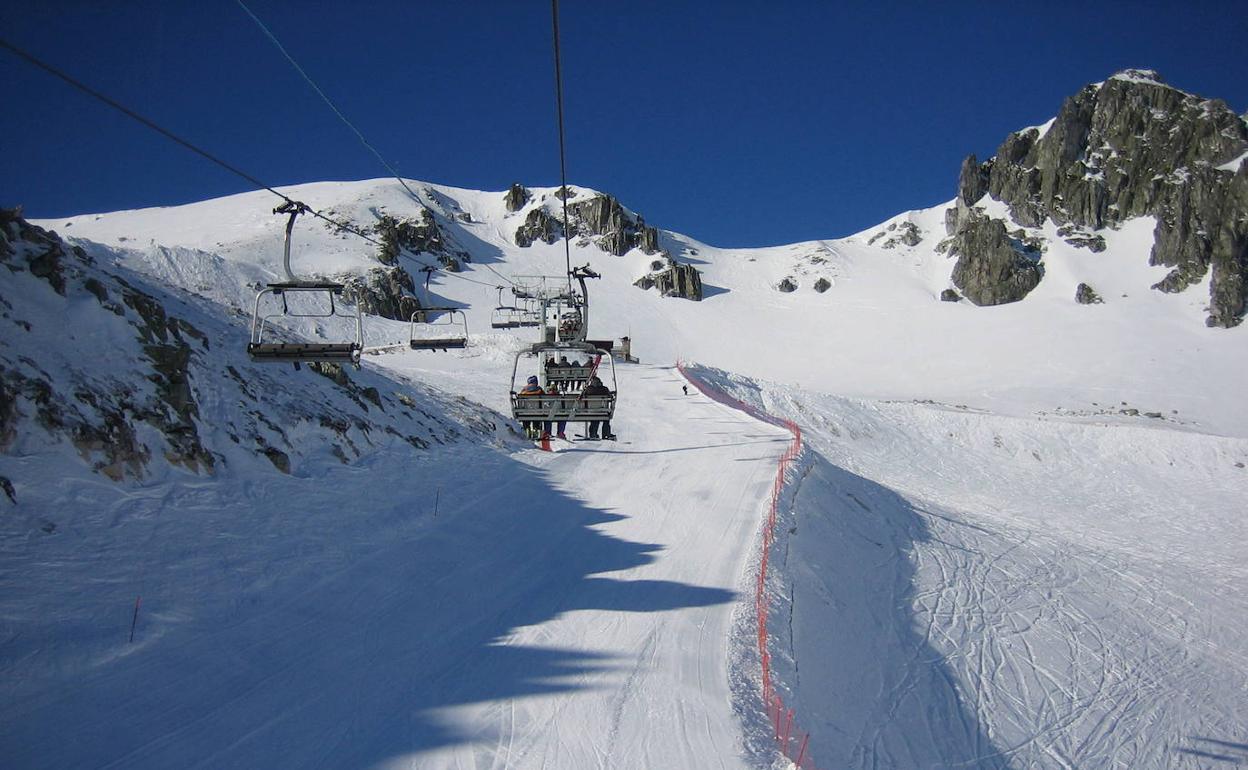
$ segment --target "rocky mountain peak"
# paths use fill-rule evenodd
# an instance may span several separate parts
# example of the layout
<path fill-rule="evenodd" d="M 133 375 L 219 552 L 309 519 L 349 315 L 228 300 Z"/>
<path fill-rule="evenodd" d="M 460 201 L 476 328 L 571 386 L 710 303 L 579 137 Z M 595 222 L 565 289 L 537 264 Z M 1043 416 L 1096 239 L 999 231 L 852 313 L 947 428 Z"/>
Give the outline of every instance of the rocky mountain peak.
<path fill-rule="evenodd" d="M 1006 204 L 1015 224 L 1038 228 L 1047 221 L 1085 231 L 1112 228 L 1139 216 L 1154 216 L 1157 222 L 1150 263 L 1172 267 L 1171 275 L 1153 287 L 1163 291 L 1181 291 L 1212 273 L 1209 325 L 1229 327 L 1242 321 L 1248 296 L 1248 175 L 1233 162 L 1248 152 L 1248 123 L 1220 100 L 1203 98 L 1168 86 L 1156 71 L 1130 68 L 1067 98 L 1053 121 L 1043 128 L 1031 128 L 1009 134 L 993 158 L 981 163 L 972 155 L 964 161 L 958 181 L 956 205 L 947 220 L 949 234 L 956 237 L 950 252 L 964 261 L 983 262 L 985 255 L 965 249 L 997 240 L 962 230 L 989 226 L 985 217 L 971 216 L 971 209 L 985 195 Z M 1000 299 L 1001 293 L 972 286 L 969 297 L 987 294 Z M 962 264 L 961 274 L 978 275 L 993 273 Z"/>
<path fill-rule="evenodd" d="M 1159 73 L 1155 70 L 1144 68 L 1128 68 L 1118 72 L 1111 76 L 1110 80 L 1122 80 L 1130 82 L 1154 84 L 1155 85 L 1166 85 L 1165 81 Z"/>

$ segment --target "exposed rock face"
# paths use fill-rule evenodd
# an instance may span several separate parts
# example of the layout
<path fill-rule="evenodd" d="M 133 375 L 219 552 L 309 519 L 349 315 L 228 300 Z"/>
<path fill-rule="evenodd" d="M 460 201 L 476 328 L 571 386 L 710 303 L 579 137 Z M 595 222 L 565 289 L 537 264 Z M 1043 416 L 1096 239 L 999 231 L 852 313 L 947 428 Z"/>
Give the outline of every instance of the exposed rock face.
<path fill-rule="evenodd" d="M 378 315 L 391 320 L 408 321 L 421 306 L 419 300 L 413 296 L 415 289 L 412 277 L 401 267 L 388 268 L 373 268 L 364 276 L 353 275 L 336 278 L 344 284 L 343 299 L 353 304 L 359 304 L 364 313 Z"/>
<path fill-rule="evenodd" d="M 646 225 L 643 217 L 630 215 L 613 196 L 599 193 L 584 200 L 573 201 L 577 191 L 561 189 L 555 193 L 556 198 L 568 197 L 568 215 L 570 235 L 592 240 L 603 250 L 615 256 L 622 256 L 637 247 L 647 254 L 661 253 L 657 229 Z M 539 240 L 549 244 L 555 243 L 564 235 L 561 218 L 553 215 L 542 206 L 528 212 L 524 223 L 515 231 L 515 241 L 518 246 L 527 247 Z M 512 187 L 507 206 L 511 207 L 516 186 Z"/>
<path fill-rule="evenodd" d="M 292 474 L 306 464 L 323 463 L 326 447 L 343 464 L 360 458 L 370 448 L 402 442 L 416 449 L 458 440 L 466 431 L 490 436 L 496 429 L 488 414 L 462 401 L 425 409 L 441 398 L 412 383 L 400 384 L 366 369 L 350 377 L 338 364 L 312 365 L 295 372 L 289 364 L 257 364 L 246 357 L 246 324 L 220 306 L 159 285 L 125 266 L 123 257 L 102 246 L 89 253 L 10 213 L 0 213 L 0 373 L 0 471 L 11 481 L 1 485 L 10 499 L 37 483 L 13 457 L 46 459 L 71 472 L 78 470 L 116 480 L 145 480 L 174 466 L 180 472 L 216 475 L 234 464 L 258 460 L 265 467 Z M 382 294 L 403 288 L 403 271 L 376 269 Z"/>
<path fill-rule="evenodd" d="M 518 183 L 513 183 L 509 190 L 505 195 L 505 206 L 508 212 L 515 212 L 520 210 L 529 201 L 531 194 L 525 187 Z"/>
<path fill-rule="evenodd" d="M 791 276 L 787 276 L 778 283 L 775 288 L 782 293 L 792 293 L 798 289 L 798 285 L 795 279 Z"/>
<path fill-rule="evenodd" d="M 1077 287 L 1075 297 L 1077 303 L 1085 305 L 1103 303 L 1102 297 L 1086 283 L 1080 283 Z"/>
<path fill-rule="evenodd" d="M 819 277 L 813 286 L 814 290 L 819 293 L 823 293 L 832 287 L 832 283 L 827 278 Z"/>
<path fill-rule="evenodd" d="M 682 298 L 700 302 L 703 296 L 702 289 L 702 283 L 700 274 L 692 265 L 684 264 L 674 264 L 668 269 L 654 276 L 654 283 L 662 296 Z"/>
<path fill-rule="evenodd" d="M 952 274 L 953 283 L 965 297 L 977 305 L 997 305 L 1020 300 L 1038 284 L 1042 275 L 1038 253 L 1023 242 L 1010 236 L 1003 221 L 972 210 L 953 238 L 949 252 L 959 257 Z"/>
<path fill-rule="evenodd" d="M 1207 100 L 1167 86 L 1151 71 L 1127 70 L 1098 85 L 1088 86 L 1067 100 L 1045 133 L 1033 128 L 1011 134 L 991 160 L 979 164 L 973 156 L 964 161 L 959 181 L 957 205 L 947 220 L 953 235 L 966 223 L 976 227 L 969 210 L 984 192 L 1007 204 L 1015 222 L 1033 228 L 1050 219 L 1059 225 L 1095 230 L 1149 214 L 1157 219 L 1150 264 L 1173 267 L 1171 274 L 1153 288 L 1178 292 L 1203 278 L 1212 269 L 1209 325 L 1229 327 L 1242 321 L 1248 289 L 1248 174 L 1242 159 L 1248 148 L 1248 123 L 1219 100 Z M 1096 251 L 1104 242 L 1092 235 L 1075 241 Z"/>
<path fill-rule="evenodd" d="M 25 336 L 35 330 L 32 323 L 13 314 L 14 302 L 0 294 L 5 334 L 9 341 L 0 355 L 0 448 L 7 449 L 19 438 L 25 416 L 45 431 L 66 440 L 94 470 L 114 480 L 140 476 L 152 457 L 152 447 L 140 439 L 137 425 L 152 429 L 164 439 L 161 452 L 167 461 L 196 472 L 212 472 L 217 459 L 202 443 L 198 425 L 199 410 L 190 369 L 192 357 L 209 348 L 207 336 L 184 319 L 169 314 L 157 299 L 117 276 L 107 276 L 93 268 L 93 262 L 80 247 L 70 247 L 58 237 L 17 217 L 15 212 L 0 213 L 0 262 L 12 278 L 0 287 L 4 293 L 21 290 L 29 301 L 39 297 L 38 284 L 16 288 L 24 272 L 44 282 L 60 299 L 48 303 L 55 305 L 84 298 L 98 303 L 108 320 L 117 315 L 134 330 L 134 347 L 123 360 L 138 382 L 122 382 L 109 375 L 91 375 L 85 368 L 94 357 L 88 354 L 68 366 L 69 374 L 56 379 L 43 368 L 43 360 L 20 354 Z M 119 352 L 110 350 L 107 357 L 112 360 Z"/>
<path fill-rule="evenodd" d="M 525 221 L 517 230 L 515 234 L 515 241 L 518 246 L 527 248 L 539 240 L 549 244 L 557 242 L 562 236 L 562 224 L 543 208 L 534 208 L 526 217 Z"/>
<path fill-rule="evenodd" d="M 644 289 L 657 288 L 662 296 L 682 298 L 700 302 L 703 295 L 700 273 L 691 265 L 677 263 L 669 257 L 666 263 L 658 261 L 652 264 L 652 272 L 634 282 L 635 286 Z"/>
<path fill-rule="evenodd" d="M 616 256 L 622 256 L 634 248 L 640 248 L 646 255 L 659 252 L 657 229 L 647 226 L 641 216 L 631 217 L 613 196 L 600 194 L 586 200 L 569 204 L 569 217 L 576 233 L 582 236 L 600 236 L 599 245 L 604 250 Z"/>
<path fill-rule="evenodd" d="M 913 222 L 903 222 L 901 223 L 893 223 L 883 230 L 877 233 L 869 239 L 868 244 L 872 245 L 884 238 L 881 248 L 890 249 L 895 249 L 899 244 L 912 247 L 918 245 L 923 239 L 922 231 Z"/>
<path fill-rule="evenodd" d="M 460 261 L 471 261 L 470 255 L 461 249 L 453 248 L 431 211 L 426 208 L 421 210 L 419 221 L 397 219 L 389 215 L 382 215 L 374 228 L 382 243 L 377 255 L 378 261 L 385 265 L 397 265 L 400 253 L 405 250 L 414 254 L 428 253 L 435 256 L 444 267 L 453 271 L 459 271 Z"/>
<path fill-rule="evenodd" d="M 941 292 L 940 299 L 945 302 L 959 302 L 962 298 L 954 289 L 946 289 Z"/>
<path fill-rule="evenodd" d="M 1070 245 L 1080 248 L 1085 248 L 1094 253 L 1104 252 L 1107 246 L 1103 236 L 1087 231 L 1070 224 L 1058 228 L 1057 235 Z"/>

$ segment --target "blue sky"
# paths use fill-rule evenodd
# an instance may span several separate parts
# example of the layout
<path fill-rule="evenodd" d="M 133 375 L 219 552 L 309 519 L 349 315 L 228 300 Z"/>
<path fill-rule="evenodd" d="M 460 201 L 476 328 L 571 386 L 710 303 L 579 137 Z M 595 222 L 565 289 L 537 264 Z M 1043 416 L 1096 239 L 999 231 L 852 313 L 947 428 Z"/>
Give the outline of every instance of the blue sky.
<path fill-rule="evenodd" d="M 569 182 L 612 193 L 651 223 L 721 246 L 757 246 L 850 235 L 904 210 L 934 205 L 953 197 L 960 161 L 968 153 L 989 157 L 1009 131 L 1044 122 L 1079 88 L 1125 67 L 1152 67 L 1178 88 L 1227 101 L 1238 113 L 1248 109 L 1248 3 L 996 3 L 678 2 L 566 0 L 561 5 Z M 503 190 L 514 180 L 537 187 L 558 182 L 549 2 L 247 2 L 377 149 L 406 177 L 476 189 Z M 388 176 L 386 171 L 287 64 L 235 1 L 27 2 L 0 0 L 0 35 L 271 185 Z M 0 113 L 0 206 L 21 205 L 34 218 L 191 202 L 250 189 L 248 184 L 0 50 L 0 78 L 6 102 Z"/>

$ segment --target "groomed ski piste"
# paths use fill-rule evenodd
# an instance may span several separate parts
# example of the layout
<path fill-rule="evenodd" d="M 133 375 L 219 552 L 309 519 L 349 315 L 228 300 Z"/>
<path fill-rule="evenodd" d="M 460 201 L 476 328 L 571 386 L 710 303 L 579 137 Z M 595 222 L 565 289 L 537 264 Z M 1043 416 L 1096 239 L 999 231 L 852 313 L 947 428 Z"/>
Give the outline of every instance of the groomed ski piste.
<path fill-rule="evenodd" d="M 545 453 L 505 428 L 512 360 L 533 330 L 490 330 L 494 290 L 438 274 L 434 299 L 466 308 L 471 346 L 449 353 L 403 351 L 408 325 L 368 318 L 362 383 L 418 394 L 435 436 L 467 421 L 493 425 L 419 450 L 399 440 L 344 463 L 328 451 L 299 453 L 289 474 L 239 459 L 210 477 L 172 468 L 121 484 L 91 473 L 60 447 L 30 447 L 2 458 L 6 477 L 20 479 L 17 513 L 3 521 L 0 753 L 9 767 L 784 768 L 896 767 L 1197 768 L 1248 763 L 1248 524 L 1248 420 L 1240 402 L 1248 382 L 1248 336 L 1203 326 L 1204 286 L 1176 296 L 1148 291 L 1164 270 L 1147 266 L 1148 220 L 1105 234 L 1111 248 L 1098 256 L 1052 243 L 1044 282 L 1024 302 L 992 309 L 937 302 L 950 268 L 932 238 L 890 251 L 866 243 L 880 227 L 848 239 L 750 250 L 721 249 L 664 231 L 663 247 L 702 270 L 707 297 L 695 304 L 633 287 L 653 258 L 636 251 L 619 258 L 574 241 L 572 263 L 593 265 L 591 338 L 630 337 L 642 364 L 619 364 L 618 442 L 557 442 Z M 185 206 L 37 223 L 79 242 L 99 263 L 193 308 L 218 335 L 211 354 L 247 373 L 245 328 L 256 284 L 280 276 L 282 225 L 271 196 L 255 193 Z M 518 248 L 510 238 L 525 212 L 506 213 L 501 194 L 419 184 L 471 258 L 462 275 L 490 285 L 507 276 L 562 273 L 563 244 Z M 754 594 L 777 467 L 793 437 L 753 411 L 800 424 L 804 444 L 781 489 L 765 584 L 770 674 L 785 711 L 779 720 L 762 697 Z M 289 187 L 295 198 L 366 224 L 379 212 L 412 215 L 412 204 L 393 180 Z M 315 224 L 295 231 L 295 269 L 324 275 L 369 267 L 373 248 Z M 236 407 L 200 391 L 206 442 L 233 451 L 217 424 Z M 37 329 L 58 326 L 58 307 L 31 288 L 19 309 Z M 316 374 L 268 369 L 296 393 L 333 387 Z M 1071 300 L 1076 281 L 1094 281 L 1108 301 L 1080 307 Z M 939 207 L 899 216 L 934 235 L 944 214 Z M 799 278 L 796 293 L 772 288 L 788 274 Z M 678 359 L 715 399 L 680 376 Z M 136 596 L 143 596 L 132 643 L 128 639 Z M 817 275 L 833 284 L 821 294 L 807 288 Z"/>

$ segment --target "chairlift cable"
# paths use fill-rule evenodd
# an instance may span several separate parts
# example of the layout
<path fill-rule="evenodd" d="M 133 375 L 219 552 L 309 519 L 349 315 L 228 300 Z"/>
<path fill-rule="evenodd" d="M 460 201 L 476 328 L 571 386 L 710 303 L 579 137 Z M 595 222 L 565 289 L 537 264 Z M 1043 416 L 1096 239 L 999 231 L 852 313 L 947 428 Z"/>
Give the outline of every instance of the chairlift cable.
<path fill-rule="evenodd" d="M 300 203 L 250 174 L 236 167 L 161 126 L 153 121 L 20 48 L 0 37 L 0 48 L 4 48 L 36 67 L 45 71 L 104 104 L 164 136 L 174 142 L 248 182 L 255 187 L 270 192 L 290 205 L 296 205 Z M 351 233 L 376 246 L 383 244 L 350 224 L 336 220 L 315 209 L 309 208 L 308 213 L 343 231 Z M 450 271 L 443 271 L 457 279 L 493 288 L 495 285 L 466 277 Z M 420 265 L 425 265 L 409 251 L 399 248 Z"/>
<path fill-rule="evenodd" d="M 246 4 L 243 0 L 235 0 L 238 4 L 256 24 L 282 55 L 343 123 L 355 134 L 360 141 L 377 159 L 421 208 L 432 213 L 432 209 L 407 183 L 396 170 L 366 138 L 360 130 L 352 123 L 287 50 L 268 27 Z M 487 265 L 488 269 L 500 278 L 510 284 L 510 280 L 498 273 Z"/>
<path fill-rule="evenodd" d="M 570 234 L 567 206 L 568 189 L 566 179 L 566 160 L 562 81 L 561 68 L 558 0 L 552 0 L 552 15 L 554 59 L 560 170 L 560 196 L 562 203 L 562 210 L 565 248 L 565 260 L 568 279 L 568 291 L 572 292 L 572 271 L 570 259 Z"/>
<path fill-rule="evenodd" d="M 286 59 L 343 123 L 354 132 L 360 141 L 395 178 L 399 183 L 422 208 L 429 208 L 406 183 L 392 166 L 366 138 L 362 133 L 338 108 L 334 103 L 299 64 L 258 16 L 241 0 L 237 0 L 238 4 L 256 24 Z"/>

